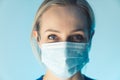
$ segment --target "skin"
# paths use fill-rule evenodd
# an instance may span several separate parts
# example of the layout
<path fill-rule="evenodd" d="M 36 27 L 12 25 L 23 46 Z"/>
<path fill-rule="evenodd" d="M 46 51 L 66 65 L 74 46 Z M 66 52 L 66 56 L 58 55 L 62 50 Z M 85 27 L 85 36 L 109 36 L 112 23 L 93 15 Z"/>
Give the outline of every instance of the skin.
<path fill-rule="evenodd" d="M 51 7 L 46 11 L 45 11 L 43 15 L 41 16 L 40 21 L 41 24 L 39 25 L 41 26 L 40 30 L 39 34 L 40 32 L 40 39 L 38 43 L 40 46 L 41 48 L 41 45 L 45 43 L 60 42 L 88 42 L 89 40 L 88 28 L 89 24 L 88 26 L 88 21 L 86 15 L 82 9 L 78 8 L 75 6 L 61 6 L 55 5 Z M 50 72 L 52 71 L 47 70 L 45 76 L 44 75 L 44 80 L 62 80 L 56 76 L 52 73 Z M 84 79 L 83 75 L 79 72 L 75 74 L 75 75 L 68 79 L 66 80 L 84 80 Z M 36 31 L 35 30 L 33 34 L 37 37 L 38 35 Z"/>

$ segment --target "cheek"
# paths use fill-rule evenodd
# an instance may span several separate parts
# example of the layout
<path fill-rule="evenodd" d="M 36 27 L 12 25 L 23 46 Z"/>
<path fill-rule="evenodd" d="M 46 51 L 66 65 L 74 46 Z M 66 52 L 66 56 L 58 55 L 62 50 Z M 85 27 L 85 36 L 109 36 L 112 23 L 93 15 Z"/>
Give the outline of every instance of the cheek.
<path fill-rule="evenodd" d="M 39 43 L 38 41 L 38 44 L 40 48 L 41 46 L 44 42 L 43 35 L 42 37 L 40 33 Z"/>
<path fill-rule="evenodd" d="M 40 45 L 44 43 L 45 43 L 45 41 L 44 37 L 41 36 L 41 38 L 39 42 Z"/>
<path fill-rule="evenodd" d="M 45 41 L 41 40 L 38 42 L 39 48 L 41 48 L 41 46 L 44 42 Z"/>
<path fill-rule="evenodd" d="M 40 35 L 39 45 L 41 46 L 43 44 L 47 42 L 46 37 L 46 35 L 42 33 Z"/>

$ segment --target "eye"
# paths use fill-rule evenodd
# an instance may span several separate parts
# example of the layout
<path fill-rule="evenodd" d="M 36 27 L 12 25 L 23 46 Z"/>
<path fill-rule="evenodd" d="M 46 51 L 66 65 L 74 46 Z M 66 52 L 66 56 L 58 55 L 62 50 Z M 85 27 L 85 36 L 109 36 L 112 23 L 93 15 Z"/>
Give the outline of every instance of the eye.
<path fill-rule="evenodd" d="M 57 38 L 57 36 L 53 34 L 52 34 L 48 36 L 48 40 L 56 40 Z"/>
<path fill-rule="evenodd" d="M 78 34 L 79 35 L 74 35 L 70 37 L 72 38 L 70 38 L 72 42 L 84 42 L 84 37 L 83 36 Z"/>

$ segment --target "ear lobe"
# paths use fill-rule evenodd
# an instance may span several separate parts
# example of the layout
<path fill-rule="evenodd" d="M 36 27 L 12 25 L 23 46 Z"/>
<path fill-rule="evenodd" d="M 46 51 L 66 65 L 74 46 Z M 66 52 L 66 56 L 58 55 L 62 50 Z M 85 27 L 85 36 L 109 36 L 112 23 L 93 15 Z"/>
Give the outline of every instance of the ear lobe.
<path fill-rule="evenodd" d="M 36 40 L 38 44 L 40 41 L 40 37 L 39 39 L 38 32 L 37 31 L 33 31 L 33 36 Z"/>
<path fill-rule="evenodd" d="M 33 31 L 33 36 L 36 40 L 38 35 L 37 32 L 37 31 Z"/>
<path fill-rule="evenodd" d="M 33 36 L 37 41 L 38 43 L 39 41 L 39 37 L 37 31 L 33 31 Z"/>

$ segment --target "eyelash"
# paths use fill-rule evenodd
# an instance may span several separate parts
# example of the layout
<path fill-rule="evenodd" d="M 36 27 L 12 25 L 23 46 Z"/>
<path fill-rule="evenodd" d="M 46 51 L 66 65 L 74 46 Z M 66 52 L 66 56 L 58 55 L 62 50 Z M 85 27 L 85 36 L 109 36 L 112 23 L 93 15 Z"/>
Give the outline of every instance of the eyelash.
<path fill-rule="evenodd" d="M 72 42 L 83 42 L 84 41 L 84 37 L 81 35 L 79 34 L 75 34 L 77 35 L 70 36 L 71 43 Z"/>
<path fill-rule="evenodd" d="M 84 36 L 83 36 L 79 34 L 75 34 L 77 35 L 73 35 L 69 36 L 67 41 L 74 42 L 85 42 L 85 40 Z M 50 36 L 49 34 L 47 38 L 49 42 L 52 41 L 50 42 L 55 42 L 59 41 L 59 37 L 56 37 L 58 36 L 54 34 L 50 34 Z M 50 38 L 51 36 L 51 40 Z"/>
<path fill-rule="evenodd" d="M 51 34 L 49 35 L 48 36 L 48 40 L 52 40 L 57 39 L 57 36 L 55 34 Z M 51 36 L 55 38 L 54 39 L 50 39 Z"/>

